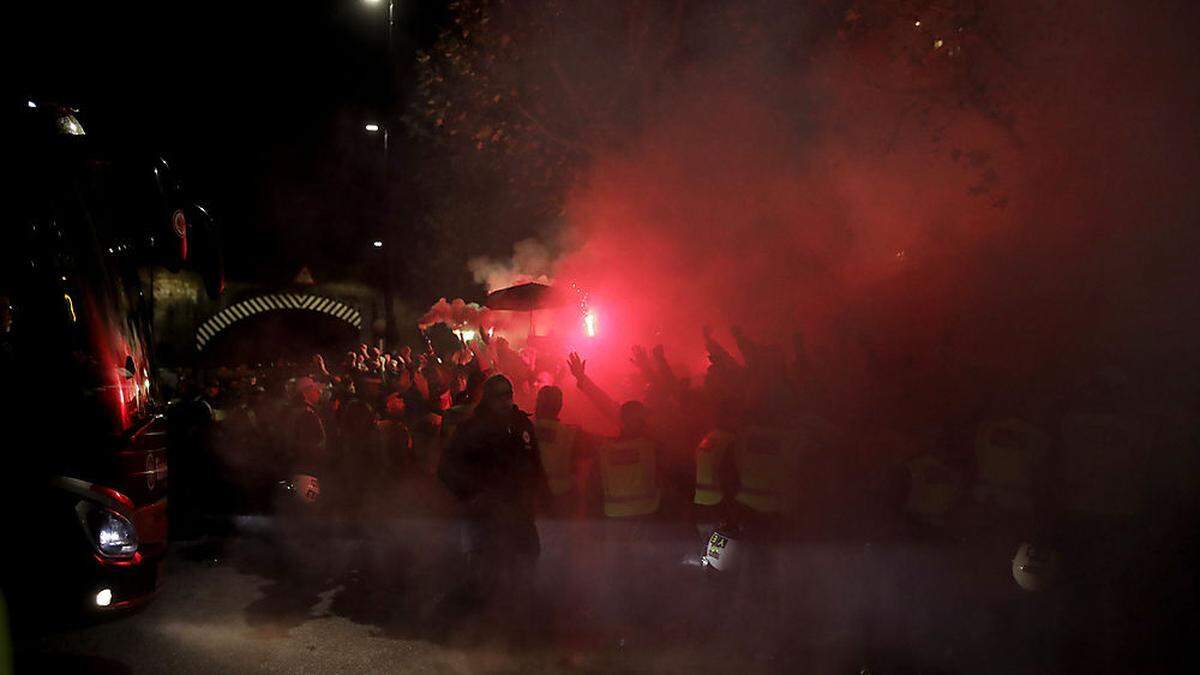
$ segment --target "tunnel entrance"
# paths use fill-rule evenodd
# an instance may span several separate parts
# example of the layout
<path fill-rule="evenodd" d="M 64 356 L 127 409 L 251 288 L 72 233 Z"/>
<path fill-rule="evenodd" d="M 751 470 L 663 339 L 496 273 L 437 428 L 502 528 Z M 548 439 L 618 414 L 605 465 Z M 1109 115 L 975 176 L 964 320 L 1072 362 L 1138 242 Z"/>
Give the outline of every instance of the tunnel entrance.
<path fill-rule="evenodd" d="M 202 361 L 216 365 L 250 365 L 280 361 L 305 362 L 315 353 L 327 354 L 345 350 L 358 341 L 359 331 L 354 325 L 324 313 L 309 310 L 283 309 L 258 314 L 233 324 L 207 341 L 202 351 Z"/>

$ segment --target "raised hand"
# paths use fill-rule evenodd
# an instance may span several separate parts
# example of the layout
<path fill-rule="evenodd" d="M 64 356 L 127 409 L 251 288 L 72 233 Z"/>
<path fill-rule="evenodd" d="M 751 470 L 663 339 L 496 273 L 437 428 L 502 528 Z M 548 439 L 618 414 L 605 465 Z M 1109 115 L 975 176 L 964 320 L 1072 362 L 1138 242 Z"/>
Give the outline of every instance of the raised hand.
<path fill-rule="evenodd" d="M 424 398 L 428 399 L 429 395 L 429 387 L 428 380 L 418 368 L 414 373 L 412 377 L 414 386 L 415 386 Z"/>
<path fill-rule="evenodd" d="M 633 345 L 631 348 L 631 361 L 635 367 L 639 369 L 645 376 L 649 377 L 651 373 L 651 363 L 645 349 L 640 345 Z"/>
<path fill-rule="evenodd" d="M 468 346 L 471 352 L 475 357 L 481 370 L 486 372 L 490 370 L 494 361 L 491 355 L 489 346 L 483 342 L 479 337 L 469 342 Z"/>
<path fill-rule="evenodd" d="M 658 344 L 653 348 L 652 353 L 656 361 L 661 364 L 666 362 L 664 348 L 662 344 Z"/>
<path fill-rule="evenodd" d="M 709 358 L 711 364 L 715 366 L 731 368 L 740 368 L 740 365 L 728 351 L 716 339 L 713 335 L 711 327 L 705 325 L 702 330 L 705 340 Z"/>
<path fill-rule="evenodd" d="M 762 351 L 760 346 L 747 336 L 740 326 L 735 325 L 731 327 L 731 332 L 739 349 L 748 367 L 754 369 L 755 366 L 762 365 Z"/>
<path fill-rule="evenodd" d="M 647 358 L 646 350 L 640 345 L 636 344 L 631 347 L 631 360 L 634 364 L 638 364 Z"/>
<path fill-rule="evenodd" d="M 567 363 L 569 370 L 576 380 L 580 380 L 586 377 L 585 369 L 586 365 L 586 361 L 582 359 L 577 352 L 573 352 L 568 355 Z"/>

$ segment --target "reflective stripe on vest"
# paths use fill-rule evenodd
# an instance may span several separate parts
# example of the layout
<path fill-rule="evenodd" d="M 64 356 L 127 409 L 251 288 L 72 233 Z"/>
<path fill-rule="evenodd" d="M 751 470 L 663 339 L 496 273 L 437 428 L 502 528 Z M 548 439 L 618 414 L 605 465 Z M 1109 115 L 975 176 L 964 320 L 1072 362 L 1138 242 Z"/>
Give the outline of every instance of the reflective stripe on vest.
<path fill-rule="evenodd" d="M 791 504 L 788 496 L 792 494 L 798 477 L 796 467 L 799 439 L 796 433 L 753 426 L 742 433 L 736 446 L 735 457 L 739 480 L 739 490 L 734 500 L 760 513 L 778 513 L 788 509 Z"/>
<path fill-rule="evenodd" d="M 719 504 L 723 499 L 724 495 L 717 476 L 717 470 L 725 455 L 735 439 L 733 434 L 719 430 L 713 430 L 706 435 L 698 447 L 696 461 L 696 478 L 694 500 L 695 505 L 711 506 Z"/>
<path fill-rule="evenodd" d="M 538 419 L 534 422 L 543 469 L 552 495 L 559 496 L 570 492 L 573 485 L 572 453 L 578 428 L 571 425 L 565 425 L 555 420 Z"/>
<path fill-rule="evenodd" d="M 659 509 L 660 494 L 655 481 L 656 466 L 655 447 L 652 441 L 643 438 L 610 442 L 601 447 L 599 454 L 600 473 L 604 496 L 604 512 L 607 517 L 626 517 L 654 513 Z"/>
<path fill-rule="evenodd" d="M 973 493 L 977 501 L 1009 510 L 1028 510 L 1034 507 L 1035 476 L 1042 467 L 1048 440 L 1046 435 L 1031 425 L 1017 418 L 1009 418 L 1000 420 L 990 420 L 981 425 L 976 440 L 976 455 L 978 470 L 978 482 Z"/>

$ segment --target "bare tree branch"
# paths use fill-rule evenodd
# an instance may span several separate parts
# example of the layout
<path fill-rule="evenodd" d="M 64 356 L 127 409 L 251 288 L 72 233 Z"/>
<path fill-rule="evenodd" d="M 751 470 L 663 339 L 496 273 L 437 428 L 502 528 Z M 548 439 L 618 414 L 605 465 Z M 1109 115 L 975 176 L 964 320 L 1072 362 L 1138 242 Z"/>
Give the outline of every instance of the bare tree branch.
<path fill-rule="evenodd" d="M 579 117 L 584 118 L 589 116 L 586 108 L 583 106 L 577 91 L 562 67 L 558 59 L 555 58 L 551 60 L 551 69 L 564 93 L 564 96 L 573 112 Z"/>
<path fill-rule="evenodd" d="M 532 124 L 544 136 L 548 139 L 560 145 L 589 155 L 593 155 L 597 153 L 597 148 L 592 147 L 570 139 L 551 130 L 539 119 L 526 109 L 517 99 L 513 98 L 512 101 L 514 107 L 520 115 Z"/>

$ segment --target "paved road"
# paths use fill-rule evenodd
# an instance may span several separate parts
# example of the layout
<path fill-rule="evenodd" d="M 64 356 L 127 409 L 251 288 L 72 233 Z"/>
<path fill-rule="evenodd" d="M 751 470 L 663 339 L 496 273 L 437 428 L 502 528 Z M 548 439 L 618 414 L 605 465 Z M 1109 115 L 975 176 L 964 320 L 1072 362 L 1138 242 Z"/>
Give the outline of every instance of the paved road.
<path fill-rule="evenodd" d="M 617 536 L 602 522 L 539 524 L 545 549 L 539 567 L 536 638 L 519 640 L 510 635 L 503 613 L 492 617 L 446 611 L 448 595 L 460 574 L 454 523 L 438 517 L 374 522 L 367 528 L 331 526 L 309 545 L 284 537 L 273 520 L 243 518 L 235 535 L 176 544 L 168 561 L 168 580 L 153 604 L 130 617 L 31 639 L 18 645 L 18 672 L 169 673 L 299 672 L 314 673 L 461 673 L 780 672 L 855 673 L 869 663 L 873 672 L 1058 672 L 1055 661 L 1079 646 L 1063 637 L 1062 605 L 1054 596 L 1021 593 L 1008 577 L 1008 558 L 944 544 L 789 543 L 758 563 L 778 581 L 772 585 L 717 583 L 701 569 L 686 563 L 697 536 L 678 525 L 653 524 L 633 538 Z"/>
<path fill-rule="evenodd" d="M 539 603 L 546 638 L 515 644 L 501 627 L 469 612 L 441 620 L 447 592 L 454 588 L 457 530 L 444 520 L 390 523 L 368 537 L 359 532 L 330 537 L 319 551 L 302 551 L 278 544 L 271 521 L 242 520 L 240 535 L 175 544 L 167 565 L 168 580 L 150 607 L 127 617 L 30 639 L 18 644 L 17 672 L 176 673 L 252 672 L 364 673 L 605 672 L 683 671 L 710 665 L 715 649 L 700 654 L 691 642 L 682 639 L 670 645 L 670 629 L 641 642 L 604 613 L 620 610 L 611 599 L 597 598 L 596 607 L 581 608 L 574 618 L 591 622 L 583 631 L 550 617 L 564 610 L 562 603 Z M 562 581 L 563 558 L 548 551 L 543 558 L 541 587 Z M 549 546 L 562 539 L 555 524 L 542 524 L 543 537 Z M 590 569 L 590 562 L 580 561 L 580 569 Z"/>

